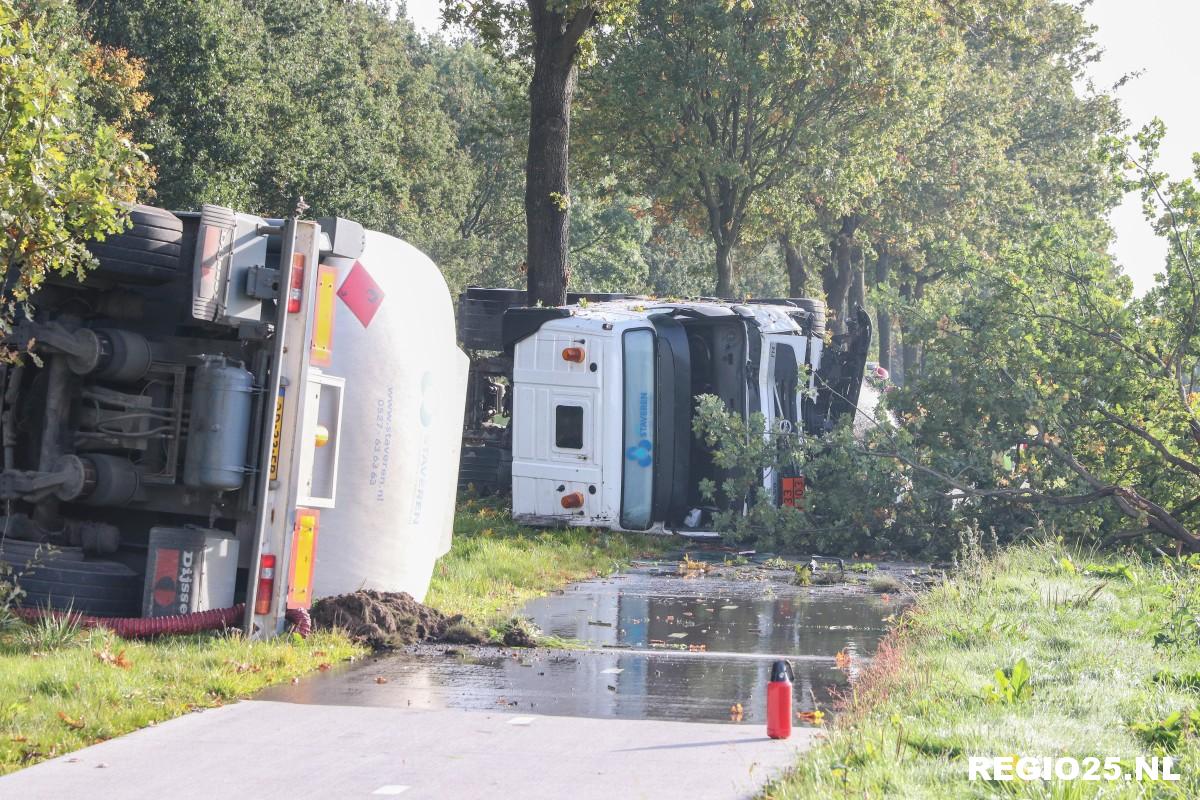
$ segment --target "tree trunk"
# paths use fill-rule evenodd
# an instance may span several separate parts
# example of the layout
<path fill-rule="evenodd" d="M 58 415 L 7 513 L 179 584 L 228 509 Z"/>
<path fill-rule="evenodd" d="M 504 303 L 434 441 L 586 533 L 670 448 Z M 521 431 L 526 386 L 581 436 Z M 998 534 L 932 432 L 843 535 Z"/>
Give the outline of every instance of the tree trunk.
<path fill-rule="evenodd" d="M 833 334 L 843 334 L 847 331 L 846 324 L 847 307 L 854 268 L 853 255 L 853 238 L 858 222 L 856 215 L 849 215 L 842 218 L 840 231 L 831 244 L 833 254 L 834 278 L 828 289 L 827 305 L 834 315 Z"/>
<path fill-rule="evenodd" d="M 879 364 L 890 373 L 892 369 L 891 349 L 892 345 L 892 323 L 890 309 L 882 301 L 877 307 L 877 321 L 879 356 Z M 876 245 L 877 259 L 875 271 L 875 286 L 880 287 L 886 287 L 889 279 L 890 265 L 890 256 L 888 252 L 886 243 L 880 243 Z"/>
<path fill-rule="evenodd" d="M 905 335 L 902 349 L 903 353 L 904 376 L 906 380 L 910 377 L 915 377 L 918 371 L 919 352 L 915 339 L 910 342 L 910 337 Z M 924 294 L 925 283 L 917 275 L 911 285 L 906 285 L 903 293 L 907 300 L 918 303 Z"/>
<path fill-rule="evenodd" d="M 855 307 L 862 308 L 866 307 L 865 268 L 865 257 L 861 247 L 855 246 L 852 250 L 852 258 L 853 268 L 851 288 L 847 304 L 847 312 Z"/>
<path fill-rule="evenodd" d="M 716 269 L 717 273 L 716 296 L 720 298 L 732 298 L 733 292 L 733 270 L 732 247 L 729 243 L 719 243 L 716 248 Z"/>
<path fill-rule="evenodd" d="M 788 278 L 789 292 L 789 297 L 801 297 L 805 295 L 807 280 L 806 266 L 799 251 L 790 240 L 789 235 L 780 233 L 778 239 L 784 254 Z"/>
<path fill-rule="evenodd" d="M 822 265 L 821 280 L 824 297 L 827 305 L 832 313 L 832 300 L 837 286 L 837 251 L 836 240 L 831 240 L 830 245 L 829 256 Z"/>
<path fill-rule="evenodd" d="M 530 127 L 526 168 L 527 272 L 528 300 L 529 304 L 561 305 L 565 302 L 569 271 L 569 217 L 570 195 L 568 176 L 570 119 L 572 100 L 576 82 L 575 52 L 578 41 L 593 20 L 595 11 L 586 7 L 569 18 L 555 10 L 550 0 L 528 0 L 534 37 L 534 69 L 530 85 Z"/>

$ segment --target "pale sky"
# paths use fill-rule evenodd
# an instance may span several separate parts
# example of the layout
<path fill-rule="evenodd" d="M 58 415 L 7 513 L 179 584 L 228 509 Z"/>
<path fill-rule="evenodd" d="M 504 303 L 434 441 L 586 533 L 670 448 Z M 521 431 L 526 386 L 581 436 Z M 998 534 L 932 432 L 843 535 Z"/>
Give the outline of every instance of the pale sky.
<path fill-rule="evenodd" d="M 1117 93 L 1133 131 L 1157 115 L 1164 120 L 1168 131 L 1160 155 L 1159 167 L 1177 180 L 1191 173 L 1191 153 L 1200 150 L 1200 103 L 1196 83 L 1199 76 L 1196 34 L 1200 29 L 1200 3 L 1195 0 L 1097 0 L 1084 11 L 1089 22 L 1098 26 L 1097 39 L 1106 52 L 1100 63 L 1093 66 L 1092 76 L 1099 88 L 1110 86 L 1124 73 L 1142 72 Z M 1111 218 L 1118 237 L 1113 251 L 1132 279 L 1139 295 L 1152 285 L 1154 274 L 1161 270 L 1166 248 L 1143 218 L 1138 197 L 1131 194 Z M 440 25 L 440 0 L 407 0 L 408 14 L 420 31 L 435 31 Z"/>

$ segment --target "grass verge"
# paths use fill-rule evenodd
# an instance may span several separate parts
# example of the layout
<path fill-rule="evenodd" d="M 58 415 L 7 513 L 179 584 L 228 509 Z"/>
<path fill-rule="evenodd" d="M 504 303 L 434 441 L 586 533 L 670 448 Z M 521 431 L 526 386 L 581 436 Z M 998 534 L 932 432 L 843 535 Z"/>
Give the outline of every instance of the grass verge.
<path fill-rule="evenodd" d="M 216 634 L 181 637 L 144 642 L 127 641 L 101 630 L 86 631 L 12 625 L 0 638 L 0 775 L 201 708 L 216 707 L 252 694 L 269 685 L 285 681 L 358 654 L 361 650 L 339 634 L 318 632 L 305 639 L 283 637 L 267 641 L 249 641 L 239 635 Z"/>
<path fill-rule="evenodd" d="M 956 578 L 924 594 L 881 646 L 873 662 L 856 683 L 841 716 L 824 743 L 802 757 L 796 769 L 763 790 L 764 798 L 897 798 L 1042 797 L 1067 798 L 1200 797 L 1200 556 L 1188 561 L 1103 560 L 1072 553 L 1056 543 L 1015 547 L 986 560 L 976 556 Z M 1174 756 L 1178 782 L 1028 780 L 1007 782 L 968 781 L 968 756 L 1119 757 L 1124 771 L 1133 772 L 1135 756 Z M 1022 658 L 1030 669 L 1028 686 L 1019 687 Z"/>
<path fill-rule="evenodd" d="M 496 501 L 467 499 L 460 506 L 456 519 L 452 549 L 437 564 L 425 603 L 447 614 L 461 614 L 483 629 L 496 628 L 526 601 L 578 580 L 614 573 L 634 558 L 657 556 L 665 546 L 661 538 L 615 533 L 582 528 L 537 530 L 521 526 L 512 521 L 508 508 Z"/>
<path fill-rule="evenodd" d="M 140 642 L 125 640 L 105 631 L 87 631 L 54 622 L 31 626 L 0 618 L 0 775 L 198 709 L 218 706 L 366 652 L 338 632 L 318 632 L 304 640 L 294 636 L 254 642 L 232 634 L 210 634 Z M 467 500 L 458 508 L 452 550 L 438 562 L 426 603 L 448 614 L 461 613 L 483 628 L 496 628 L 525 601 L 576 580 L 614 572 L 634 557 L 658 553 L 661 540 L 580 529 L 537 531 L 514 524 L 507 509 L 495 502 Z"/>

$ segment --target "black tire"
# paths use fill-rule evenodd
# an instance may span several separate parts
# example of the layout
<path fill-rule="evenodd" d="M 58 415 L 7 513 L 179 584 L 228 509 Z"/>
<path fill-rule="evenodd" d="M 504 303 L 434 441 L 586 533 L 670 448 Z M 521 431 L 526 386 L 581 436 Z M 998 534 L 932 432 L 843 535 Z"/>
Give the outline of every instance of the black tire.
<path fill-rule="evenodd" d="M 127 207 L 131 223 L 135 225 L 144 225 L 182 232 L 182 223 L 178 217 L 166 210 L 150 206 L 136 204 Z"/>
<path fill-rule="evenodd" d="M 168 245 L 173 248 L 175 252 L 163 252 L 157 249 L 166 246 L 160 242 L 145 241 L 142 248 L 130 248 L 120 245 L 106 243 L 102 244 L 93 244 L 88 247 L 101 263 L 102 270 L 108 262 L 115 261 L 129 263 L 136 263 L 152 267 L 166 268 L 174 270 L 178 266 L 179 245 Z"/>
<path fill-rule="evenodd" d="M 511 489 L 512 461 L 511 451 L 491 445 L 474 446 L 466 445 L 461 449 L 458 484 L 462 489 L 472 485 L 477 492 L 484 495 L 499 492 L 506 492 Z"/>
<path fill-rule="evenodd" d="M 799 308 L 810 313 L 806 332 L 821 338 L 825 334 L 826 322 L 826 306 L 823 300 L 815 298 L 799 297 L 797 298 L 753 298 L 749 302 L 757 304 L 765 304 L 788 305 Z"/>
<path fill-rule="evenodd" d="M 37 544 L 7 540 L 0 551 L 0 561 L 10 564 L 17 573 L 17 583 L 25 593 L 22 602 L 25 606 L 65 611 L 69 610 L 96 616 L 140 616 L 143 583 L 140 575 L 125 565 L 110 561 L 85 559 L 78 548 L 43 548 L 39 555 Z"/>
<path fill-rule="evenodd" d="M 0 562 L 8 563 L 19 569 L 36 558 L 43 558 L 49 555 L 52 549 L 54 552 L 54 558 L 64 561 L 84 561 L 84 554 L 80 548 L 63 548 L 47 544 L 43 544 L 10 538 L 5 538 L 0 545 Z"/>
<path fill-rule="evenodd" d="M 815 336 L 824 336 L 826 325 L 826 306 L 823 300 L 812 298 L 805 298 L 790 298 L 791 302 L 797 306 L 809 312 L 811 316 L 810 319 L 811 333 Z"/>
<path fill-rule="evenodd" d="M 463 347 L 471 350 L 500 351 L 504 349 L 502 322 L 504 313 L 508 308 L 525 306 L 527 302 L 527 293 L 521 290 L 470 287 L 459 297 L 458 314 L 458 332 Z"/>
<path fill-rule="evenodd" d="M 602 302 L 628 299 L 633 296 L 626 293 L 604 292 L 571 292 L 566 295 L 566 300 L 568 305 L 577 303 L 581 300 L 585 300 L 589 302 Z"/>
<path fill-rule="evenodd" d="M 94 274 L 125 282 L 152 285 L 169 282 L 176 277 L 184 266 L 180 258 L 183 240 L 183 225 L 179 218 L 167 211 L 137 204 L 128 209 L 132 226 L 123 232 L 109 236 L 103 241 L 89 244 L 89 249 L 100 263 Z"/>
<path fill-rule="evenodd" d="M 121 233 L 125 235 L 134 235 L 146 241 L 155 241 L 178 246 L 180 237 L 180 230 L 148 225 L 135 224 Z"/>

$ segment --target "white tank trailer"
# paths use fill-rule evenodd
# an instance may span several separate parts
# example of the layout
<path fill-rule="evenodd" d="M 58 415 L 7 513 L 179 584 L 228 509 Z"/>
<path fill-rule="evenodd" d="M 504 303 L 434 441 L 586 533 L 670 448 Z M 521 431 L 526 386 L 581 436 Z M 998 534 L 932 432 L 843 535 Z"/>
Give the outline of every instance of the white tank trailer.
<path fill-rule="evenodd" d="M 26 604 L 113 617 L 171 614 L 245 602 L 246 624 L 259 634 L 281 629 L 285 614 L 320 597 L 365 588 L 425 595 L 435 562 L 450 547 L 468 362 L 456 344 L 453 303 L 436 264 L 410 244 L 343 219 L 267 219 L 216 206 L 179 214 L 137 205 L 127 231 L 90 246 L 99 264 L 84 280 L 52 277 L 33 299 L 32 316 L 18 321 L 6 344 L 14 352 L 32 345 L 34 356 L 0 366 L 1 498 L 9 504 L 0 539 L 0 559 L 19 573 Z"/>

